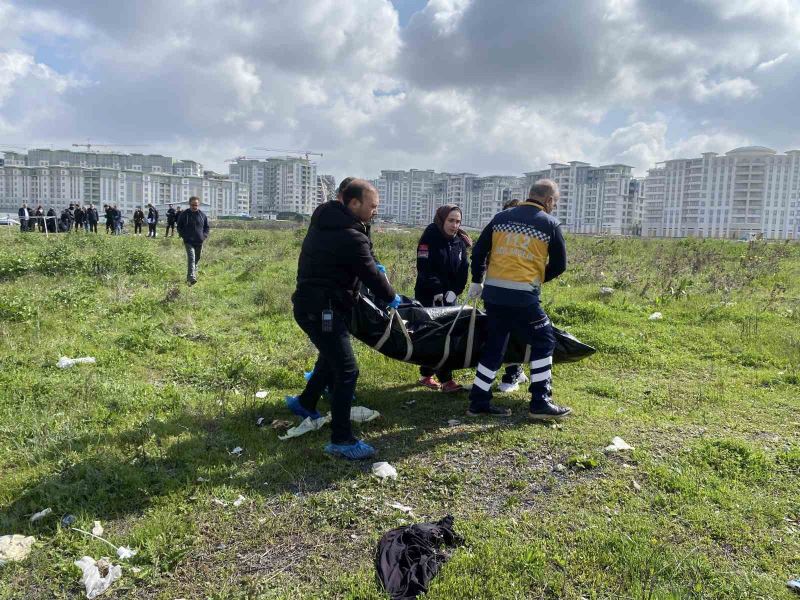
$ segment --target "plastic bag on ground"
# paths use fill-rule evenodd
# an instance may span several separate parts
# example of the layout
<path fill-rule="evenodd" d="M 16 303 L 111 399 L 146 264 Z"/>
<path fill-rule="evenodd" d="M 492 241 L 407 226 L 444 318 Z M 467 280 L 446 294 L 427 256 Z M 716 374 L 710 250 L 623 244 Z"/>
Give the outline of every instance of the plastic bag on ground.
<path fill-rule="evenodd" d="M 102 536 L 104 532 L 104 529 L 100 521 L 94 521 L 92 530 L 91 531 L 92 535 L 97 536 Z"/>
<path fill-rule="evenodd" d="M 605 452 L 616 452 L 632 450 L 635 448 L 631 446 L 620 437 L 616 435 L 612 440 L 611 444 L 605 448 Z"/>
<path fill-rule="evenodd" d="M 375 475 L 381 479 L 388 479 L 386 478 L 397 479 L 398 473 L 394 466 L 393 466 L 387 462 L 377 462 L 372 464 L 372 474 Z"/>
<path fill-rule="evenodd" d="M 649 321 L 662 320 L 664 315 L 660 312 L 653 312 L 649 317 Z"/>
<path fill-rule="evenodd" d="M 301 436 L 309 432 L 318 430 L 321 428 L 331 420 L 330 414 L 316 419 L 308 417 L 302 421 L 299 425 L 288 430 L 284 436 L 279 436 L 280 441 Z"/>
<path fill-rule="evenodd" d="M 120 546 L 117 550 L 117 555 L 119 559 L 124 560 L 131 558 L 136 555 L 138 551 L 125 546 Z"/>
<path fill-rule="evenodd" d="M 787 587 L 791 590 L 799 594 L 800 594 L 800 580 L 789 580 L 787 583 Z"/>
<path fill-rule="evenodd" d="M 52 509 L 48 507 L 43 510 L 32 515 L 29 522 L 35 522 L 51 514 L 52 513 Z"/>
<path fill-rule="evenodd" d="M 93 357 L 89 357 L 71 358 L 62 356 L 57 363 L 58 367 L 63 369 L 71 367 L 78 364 L 92 364 L 96 363 L 96 359 Z"/>
<path fill-rule="evenodd" d="M 19 561 L 23 560 L 28 556 L 35 541 L 35 537 L 13 534 L 15 535 L 8 535 L 0 536 L 0 566 L 11 561 Z"/>
<path fill-rule="evenodd" d="M 83 574 L 80 582 L 85 586 L 87 599 L 91 600 L 107 591 L 114 582 L 120 578 L 122 574 L 122 568 L 118 565 L 112 565 L 107 558 L 101 558 L 98 562 L 89 556 L 85 556 L 73 563 L 80 568 Z"/>
<path fill-rule="evenodd" d="M 362 406 L 352 406 L 350 416 L 351 421 L 360 423 L 369 422 L 380 417 L 381 415 L 378 411 Z"/>

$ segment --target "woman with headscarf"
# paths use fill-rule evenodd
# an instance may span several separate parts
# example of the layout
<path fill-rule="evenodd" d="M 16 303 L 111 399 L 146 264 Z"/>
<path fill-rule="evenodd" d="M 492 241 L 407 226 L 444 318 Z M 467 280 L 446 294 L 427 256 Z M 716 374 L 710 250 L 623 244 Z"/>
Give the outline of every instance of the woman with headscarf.
<path fill-rule="evenodd" d="M 467 282 L 469 269 L 468 250 L 472 244 L 470 237 L 461 227 L 462 213 L 459 207 L 450 203 L 437 209 L 433 223 L 426 228 L 418 243 L 417 254 L 417 278 L 415 288 L 415 298 L 426 307 L 455 305 L 459 295 L 464 291 Z M 463 390 L 462 386 L 452 380 L 452 370 L 437 370 L 421 366 L 419 384 L 429 388 L 449 393 L 455 393 Z"/>

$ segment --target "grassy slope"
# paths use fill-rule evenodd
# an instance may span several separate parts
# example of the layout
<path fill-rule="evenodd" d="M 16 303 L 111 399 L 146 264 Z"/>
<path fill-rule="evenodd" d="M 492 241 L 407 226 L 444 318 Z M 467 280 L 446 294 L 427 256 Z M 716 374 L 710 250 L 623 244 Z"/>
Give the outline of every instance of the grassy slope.
<path fill-rule="evenodd" d="M 256 417 L 287 419 L 281 398 L 302 388 L 302 371 L 312 366 L 313 349 L 291 320 L 289 299 L 302 231 L 217 231 L 204 252 L 200 284 L 188 290 L 182 283 L 184 253 L 177 240 L 72 236 L 51 240 L 2 231 L 0 245 L 0 533 L 35 534 L 38 543 L 27 562 L 0 567 L 0 599 L 79 597 L 77 557 L 108 555 L 111 549 L 57 525 L 61 514 L 73 513 L 84 530 L 99 518 L 112 541 L 140 549 L 108 598 L 381 598 L 374 583 L 373 550 L 381 533 L 399 524 L 451 514 L 467 540 L 434 582 L 429 598 L 782 598 L 786 579 L 800 571 L 800 246 L 715 242 L 570 239 L 571 271 L 545 291 L 546 305 L 554 321 L 599 348 L 598 355 L 581 363 L 555 368 L 556 400 L 574 407 L 575 416 L 560 428 L 525 423 L 523 391 L 497 400 L 515 409 L 511 422 L 471 422 L 449 428 L 448 419 L 463 419 L 465 397 L 447 397 L 414 387 L 415 367 L 388 360 L 359 344 L 359 403 L 382 411 L 384 418 L 359 429 L 400 472 L 398 481 L 381 483 L 369 475 L 369 465 L 332 461 L 321 452 L 328 430 L 283 443 L 272 429 L 255 427 Z M 376 235 L 376 251 L 399 290 L 413 290 L 413 235 Z M 53 366 L 59 356 L 96 355 L 99 364 L 61 371 Z M 637 448 L 627 455 L 605 455 L 601 449 L 617 434 Z M 56 514 L 33 525 L 26 517 L 49 505 Z M 414 507 L 414 520 L 386 504 L 394 500 Z M 217 505 L 213 499 L 234 500 L 240 493 L 248 499 L 239 507 Z M 605 302 L 597 296 L 601 284 L 618 290 Z M 257 389 L 269 389 L 266 401 L 253 398 Z M 647 321 L 654 310 L 664 313 L 663 321 Z M 237 445 L 245 449 L 238 459 L 227 452 Z"/>

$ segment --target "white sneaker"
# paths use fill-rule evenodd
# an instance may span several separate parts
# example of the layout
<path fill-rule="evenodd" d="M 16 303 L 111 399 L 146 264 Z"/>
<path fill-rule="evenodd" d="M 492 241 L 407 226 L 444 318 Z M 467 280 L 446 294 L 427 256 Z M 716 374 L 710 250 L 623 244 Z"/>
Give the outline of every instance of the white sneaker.
<path fill-rule="evenodd" d="M 520 372 L 519 376 L 515 380 L 514 382 L 510 383 L 501 382 L 498 387 L 498 391 L 501 393 L 512 393 L 518 391 L 520 384 L 528 383 L 529 379 L 524 372 Z"/>

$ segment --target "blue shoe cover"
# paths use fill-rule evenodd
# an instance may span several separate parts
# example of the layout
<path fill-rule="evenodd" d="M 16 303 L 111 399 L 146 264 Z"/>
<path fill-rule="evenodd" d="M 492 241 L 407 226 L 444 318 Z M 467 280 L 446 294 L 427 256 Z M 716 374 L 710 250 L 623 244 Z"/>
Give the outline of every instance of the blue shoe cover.
<path fill-rule="evenodd" d="M 310 411 L 303 407 L 300 403 L 299 397 L 295 396 L 287 396 L 285 400 L 287 406 L 292 413 L 304 419 L 310 417 L 313 419 L 319 419 L 322 415 L 317 411 Z"/>
<path fill-rule="evenodd" d="M 342 457 L 351 460 L 360 460 L 373 457 L 376 453 L 374 448 L 361 440 L 357 440 L 354 444 L 336 444 L 330 443 L 326 445 L 324 449 L 326 453 L 336 456 Z"/>

